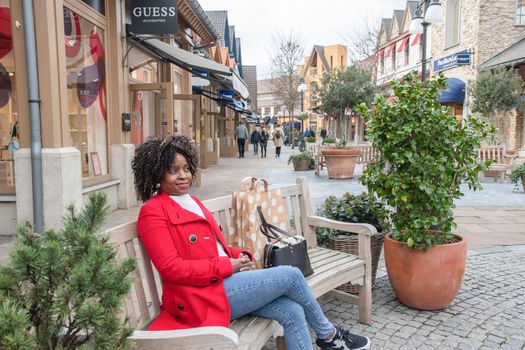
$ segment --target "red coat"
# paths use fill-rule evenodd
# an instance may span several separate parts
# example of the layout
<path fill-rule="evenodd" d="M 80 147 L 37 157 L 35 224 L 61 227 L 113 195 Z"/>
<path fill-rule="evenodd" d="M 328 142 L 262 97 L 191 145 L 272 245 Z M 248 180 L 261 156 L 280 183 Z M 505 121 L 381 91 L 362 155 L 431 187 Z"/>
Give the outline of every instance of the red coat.
<path fill-rule="evenodd" d="M 138 220 L 138 232 L 148 254 L 163 280 L 163 287 L 161 313 L 148 328 L 148 330 L 167 330 L 206 326 L 228 326 L 230 322 L 230 306 L 223 285 L 223 279 L 232 275 L 231 257 L 237 258 L 242 250 L 227 246 L 221 231 L 213 216 L 198 199 L 192 196 L 202 209 L 206 219 L 184 209 L 164 192 L 150 199 L 141 209 Z M 218 257 L 217 239 L 222 243 L 229 257 Z"/>

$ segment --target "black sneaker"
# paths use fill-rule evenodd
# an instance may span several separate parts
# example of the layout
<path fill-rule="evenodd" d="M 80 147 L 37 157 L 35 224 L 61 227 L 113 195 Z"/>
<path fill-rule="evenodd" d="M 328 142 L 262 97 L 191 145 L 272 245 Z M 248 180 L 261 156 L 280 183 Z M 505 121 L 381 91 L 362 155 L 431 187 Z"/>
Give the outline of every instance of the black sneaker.
<path fill-rule="evenodd" d="M 320 349 L 341 350 L 356 350 L 360 349 L 367 350 L 370 348 L 370 341 L 367 337 L 355 334 L 353 334 L 339 326 L 336 329 L 336 333 L 330 342 L 323 339 L 317 339 L 316 344 Z"/>

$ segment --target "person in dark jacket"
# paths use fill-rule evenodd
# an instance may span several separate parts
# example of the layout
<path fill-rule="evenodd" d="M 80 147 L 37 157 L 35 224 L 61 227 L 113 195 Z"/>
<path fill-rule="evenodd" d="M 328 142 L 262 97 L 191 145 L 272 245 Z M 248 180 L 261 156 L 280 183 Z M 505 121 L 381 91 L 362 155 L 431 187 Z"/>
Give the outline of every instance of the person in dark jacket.
<path fill-rule="evenodd" d="M 266 157 L 267 149 L 267 145 L 269 137 L 269 135 L 264 128 L 261 131 L 260 144 L 261 154 L 261 158 L 265 158 Z"/>
<path fill-rule="evenodd" d="M 256 128 L 251 134 L 251 138 L 250 141 L 253 145 L 254 151 L 254 155 L 257 155 L 258 153 L 258 148 L 260 141 L 261 135 Z"/>
<path fill-rule="evenodd" d="M 327 130 L 324 128 L 323 128 L 320 133 L 320 135 L 322 139 L 326 138 L 327 134 Z"/>
<path fill-rule="evenodd" d="M 231 321 L 248 314 L 277 320 L 283 326 L 286 349 L 312 349 L 309 325 L 317 336 L 316 344 L 322 349 L 369 349 L 371 340 L 363 336 L 353 334 L 341 327 L 335 327 L 325 316 L 301 271 L 297 267 L 283 266 L 252 270 L 252 253 L 238 248 L 229 246 L 212 213 L 196 197 L 189 194 L 191 186 L 199 170 L 199 152 L 190 138 L 178 135 L 166 137 L 153 137 L 137 148 L 132 164 L 135 186 L 140 199 L 145 202 L 140 211 L 137 226 L 139 236 L 149 257 L 162 278 L 163 284 L 162 304 L 160 313 L 148 327 L 150 331 L 181 329 L 210 326 L 228 327 Z"/>

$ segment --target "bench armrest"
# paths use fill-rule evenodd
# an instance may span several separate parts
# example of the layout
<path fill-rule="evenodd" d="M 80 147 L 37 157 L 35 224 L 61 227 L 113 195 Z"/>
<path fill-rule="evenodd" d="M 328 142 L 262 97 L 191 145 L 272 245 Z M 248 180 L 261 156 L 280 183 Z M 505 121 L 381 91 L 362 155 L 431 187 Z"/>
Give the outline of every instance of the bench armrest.
<path fill-rule="evenodd" d="M 236 349 L 239 342 L 238 335 L 230 329 L 225 327 L 199 327 L 180 330 L 154 331 L 135 331 L 129 339 L 136 344 L 134 349 L 151 349 L 160 350 L 183 349 L 201 349 L 206 348 L 229 349 Z"/>
<path fill-rule="evenodd" d="M 362 223 L 351 223 L 343 222 L 319 216 L 308 216 L 307 219 L 309 226 L 328 228 L 363 235 L 369 236 L 373 235 L 377 233 L 377 229 L 373 225 Z"/>

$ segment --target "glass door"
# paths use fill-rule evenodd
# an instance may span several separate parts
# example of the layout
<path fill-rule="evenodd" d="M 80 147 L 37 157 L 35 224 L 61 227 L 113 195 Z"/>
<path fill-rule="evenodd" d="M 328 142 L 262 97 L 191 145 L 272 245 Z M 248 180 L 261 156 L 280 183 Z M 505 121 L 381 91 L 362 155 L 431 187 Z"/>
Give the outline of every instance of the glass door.
<path fill-rule="evenodd" d="M 136 84 L 130 85 L 130 100 L 131 106 L 130 110 L 131 128 L 131 143 L 138 145 L 142 144 L 148 137 L 156 135 L 165 136 L 174 134 L 174 122 L 172 118 L 168 118 L 169 115 L 173 115 L 173 100 L 166 96 L 172 96 L 172 88 L 170 83 L 155 83 L 151 84 Z"/>

